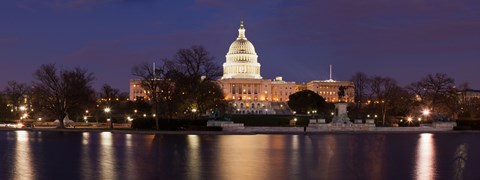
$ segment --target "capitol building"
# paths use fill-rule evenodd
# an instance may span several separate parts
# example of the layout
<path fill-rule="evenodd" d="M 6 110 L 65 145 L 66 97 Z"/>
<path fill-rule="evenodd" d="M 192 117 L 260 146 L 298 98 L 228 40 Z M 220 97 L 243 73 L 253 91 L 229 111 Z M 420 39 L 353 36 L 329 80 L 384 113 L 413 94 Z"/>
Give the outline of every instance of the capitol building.
<path fill-rule="evenodd" d="M 237 114 L 290 114 L 292 113 L 287 104 L 288 98 L 293 93 L 304 90 L 310 90 L 320 95 L 328 102 L 338 102 L 338 90 L 340 86 L 348 87 L 345 93 L 345 100 L 348 102 L 353 102 L 354 94 L 354 87 L 352 82 L 346 81 L 336 81 L 332 79 L 324 80 L 313 80 L 307 83 L 299 83 L 288 81 L 284 81 L 282 77 L 278 76 L 273 79 L 264 79 L 261 75 L 261 65 L 258 61 L 259 57 L 255 50 L 254 45 L 246 38 L 246 29 L 242 20 L 238 32 L 238 36 L 231 44 L 226 55 L 226 60 L 223 66 L 223 76 L 217 81 L 223 90 L 225 97 L 229 105 L 230 113 Z M 141 89 L 139 80 L 130 80 L 130 99 L 134 100 L 138 97 L 146 97 L 145 91 Z"/>

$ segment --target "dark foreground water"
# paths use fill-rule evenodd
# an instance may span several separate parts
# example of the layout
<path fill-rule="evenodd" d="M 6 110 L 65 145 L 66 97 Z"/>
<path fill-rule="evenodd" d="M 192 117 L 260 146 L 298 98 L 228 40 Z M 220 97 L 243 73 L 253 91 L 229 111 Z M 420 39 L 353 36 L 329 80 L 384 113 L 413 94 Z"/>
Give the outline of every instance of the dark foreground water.
<path fill-rule="evenodd" d="M 386 133 L 370 134 L 364 133 L 338 134 L 276 135 L 156 135 L 85 132 L 52 132 L 0 131 L 0 179 L 208 179 L 248 180 L 259 179 L 480 179 L 480 133 L 441 133 L 437 134 L 423 133 Z"/>

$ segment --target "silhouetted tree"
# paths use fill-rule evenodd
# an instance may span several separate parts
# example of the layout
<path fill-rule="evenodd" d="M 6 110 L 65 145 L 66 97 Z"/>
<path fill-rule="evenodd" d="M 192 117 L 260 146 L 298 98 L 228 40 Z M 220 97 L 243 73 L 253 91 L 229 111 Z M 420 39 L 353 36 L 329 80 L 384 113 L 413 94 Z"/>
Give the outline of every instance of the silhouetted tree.
<path fill-rule="evenodd" d="M 351 79 L 351 80 L 354 84 L 355 101 L 356 109 L 357 112 L 361 112 L 362 110 L 362 104 L 368 101 L 366 100 L 367 96 L 367 91 L 370 84 L 370 79 L 365 73 L 361 72 L 358 72 L 352 76 Z"/>
<path fill-rule="evenodd" d="M 133 71 L 133 74 L 142 79 L 142 87 L 146 90 L 150 100 L 153 105 L 157 115 L 167 116 L 171 118 L 196 111 L 196 114 L 203 114 L 212 109 L 219 106 L 224 103 L 224 98 L 222 89 L 216 83 L 212 81 L 217 78 L 222 74 L 221 67 L 214 62 L 215 58 L 201 46 L 193 46 L 189 49 L 179 49 L 171 59 L 163 61 L 160 67 L 155 69 L 146 65 L 136 66 Z M 162 111 L 158 111 L 160 108 Z"/>
<path fill-rule="evenodd" d="M 159 128 L 159 101 L 163 98 L 159 96 L 162 91 L 162 87 L 161 89 L 162 84 L 169 84 L 165 78 L 164 63 L 159 67 L 154 66 L 146 63 L 141 64 L 133 67 L 132 72 L 133 75 L 139 77 L 141 81 L 141 86 L 145 91 L 151 103 L 152 101 L 153 111 L 155 115 L 156 113 L 155 120 L 155 126 L 158 131 Z"/>
<path fill-rule="evenodd" d="M 223 92 L 220 86 L 212 81 L 218 78 L 222 73 L 221 67 L 215 62 L 215 58 L 202 46 L 193 46 L 189 49 L 180 49 L 169 62 L 169 70 L 168 77 L 175 83 L 175 90 L 173 94 L 176 95 L 175 102 L 181 101 L 180 111 L 190 111 L 195 109 L 198 114 L 202 114 L 214 108 L 225 105 Z"/>
<path fill-rule="evenodd" d="M 3 94 L 5 93 L 0 92 L 0 117 L 2 121 L 6 120 L 13 117 L 13 114 L 11 112 L 11 108 L 8 108 L 6 98 L 7 97 Z"/>
<path fill-rule="evenodd" d="M 90 85 L 94 78 L 92 74 L 87 72 L 87 70 L 77 67 L 72 70 L 58 69 L 55 64 L 43 64 L 34 74 L 35 80 L 33 84 L 33 100 L 35 110 L 40 112 L 47 116 L 52 115 L 60 121 L 60 128 L 64 128 L 64 124 L 63 120 L 66 115 L 73 115 L 83 113 L 83 110 L 94 101 L 94 91 Z"/>
<path fill-rule="evenodd" d="M 300 114 L 305 114 L 309 111 L 311 111 L 315 110 L 319 112 L 325 112 L 327 105 L 324 98 L 319 95 L 316 93 L 310 90 L 303 90 L 290 95 L 289 98 L 288 104 L 290 108 Z"/>
<path fill-rule="evenodd" d="M 454 79 L 442 73 L 438 73 L 434 74 L 429 74 L 418 82 L 414 82 L 406 88 L 416 95 L 420 103 L 420 106 L 425 106 L 431 109 L 432 112 L 438 114 L 448 114 L 447 109 L 452 109 L 454 104 L 447 104 L 456 101 L 457 92 L 455 88 Z M 450 106 L 450 108 L 447 107 Z"/>
<path fill-rule="evenodd" d="M 385 124 L 385 121 L 388 111 L 395 103 L 392 99 L 397 95 L 393 93 L 394 91 L 399 89 L 401 87 L 398 87 L 396 82 L 394 79 L 387 77 L 375 76 L 371 79 L 369 89 L 370 94 L 369 96 L 373 103 L 373 106 L 378 107 L 380 111 L 380 114 L 382 118 L 382 124 Z"/>
<path fill-rule="evenodd" d="M 169 65 L 174 65 L 169 69 L 174 69 L 179 72 L 183 74 L 187 77 L 194 80 L 199 80 L 203 76 L 207 80 L 215 80 L 222 75 L 222 67 L 215 62 L 215 57 L 211 56 L 211 54 L 202 46 L 193 46 L 189 49 L 182 49 L 178 50 L 171 61 L 172 63 Z"/>
<path fill-rule="evenodd" d="M 15 81 L 8 81 L 7 85 L 4 90 L 5 99 L 5 103 L 10 104 L 13 111 L 14 112 L 10 111 L 10 115 L 8 116 L 12 117 L 16 115 L 15 114 L 19 113 L 18 110 L 19 106 L 22 105 L 28 108 L 30 97 L 31 90 L 30 86 L 24 83 L 19 83 Z M 24 101 L 24 98 L 27 98 L 27 102 Z"/>

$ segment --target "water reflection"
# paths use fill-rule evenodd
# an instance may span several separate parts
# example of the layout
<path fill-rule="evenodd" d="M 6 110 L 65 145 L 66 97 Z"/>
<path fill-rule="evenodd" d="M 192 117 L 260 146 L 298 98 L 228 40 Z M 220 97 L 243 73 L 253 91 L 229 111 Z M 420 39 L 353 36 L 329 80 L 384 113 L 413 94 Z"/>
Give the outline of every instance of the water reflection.
<path fill-rule="evenodd" d="M 303 159 L 301 159 L 300 154 L 301 153 L 300 149 L 299 141 L 301 141 L 299 135 L 293 135 L 291 136 L 283 136 L 284 141 L 289 142 L 290 146 L 291 147 L 286 147 L 283 149 L 291 149 L 290 153 L 286 154 L 286 158 L 289 158 L 289 172 L 288 174 L 290 179 L 294 179 L 300 172 L 300 164 Z M 300 137 L 304 137 L 306 136 L 302 136 Z"/>
<path fill-rule="evenodd" d="M 100 150 L 99 148 L 100 154 L 100 159 L 99 161 L 100 165 L 101 179 L 116 179 L 115 174 L 114 167 L 116 164 L 114 156 L 113 145 L 112 133 L 110 132 L 102 132 L 100 135 L 101 139 L 100 144 Z"/>
<path fill-rule="evenodd" d="M 415 179 L 422 180 L 436 179 L 436 161 L 435 157 L 436 151 L 433 136 L 433 134 L 429 133 L 421 133 L 418 142 L 416 154 Z"/>
<path fill-rule="evenodd" d="M 14 170 L 15 170 L 14 174 L 13 179 L 23 180 L 27 180 L 34 179 L 36 175 L 35 174 L 35 169 L 34 169 L 32 164 L 33 160 L 31 154 L 31 149 L 29 141 L 29 133 L 26 131 L 16 131 L 16 144 L 14 166 Z"/>
<path fill-rule="evenodd" d="M 360 153 L 365 154 L 365 157 L 370 161 L 359 161 L 357 165 L 365 169 L 365 174 L 359 172 L 360 176 L 364 176 L 368 179 L 375 180 L 386 179 L 383 177 L 384 169 L 384 158 L 386 157 L 385 152 L 386 137 L 382 134 L 366 139 L 368 138 L 363 137 L 363 141 L 359 142 L 357 149 L 362 146 L 363 148 Z M 358 153 L 353 155 L 358 157 Z M 353 168 L 358 168 L 357 166 Z"/>
<path fill-rule="evenodd" d="M 468 158 L 467 144 L 462 144 L 458 146 L 454 155 L 454 178 L 452 179 L 464 179 L 464 170 L 466 166 L 466 162 Z"/>
<path fill-rule="evenodd" d="M 218 174 L 220 175 L 220 179 L 238 180 L 253 179 L 268 179 L 269 177 L 267 174 L 270 166 L 269 165 L 268 160 L 276 161 L 276 159 L 284 159 L 280 156 L 271 156 L 268 150 L 269 146 L 270 137 L 273 137 L 283 139 L 282 136 L 272 136 L 258 135 L 253 138 L 250 136 L 224 136 L 219 138 L 218 148 L 217 162 L 215 162 L 218 166 Z M 281 170 L 272 173 L 283 173 Z"/>
<path fill-rule="evenodd" d="M 86 132 L 83 132 L 82 135 L 82 156 L 81 163 L 82 173 L 83 179 L 87 179 L 92 177 L 92 169 L 91 156 L 89 152 L 90 152 L 89 141 L 91 137 L 90 138 L 90 133 Z"/>
<path fill-rule="evenodd" d="M 189 135 L 187 136 L 188 146 L 187 159 L 188 179 L 200 179 L 201 169 L 202 164 L 200 158 L 200 138 L 196 135 Z"/>
<path fill-rule="evenodd" d="M 459 133 L 439 134 L 332 134 L 266 135 L 164 135 L 85 132 L 86 133 L 62 132 L 42 132 L 14 131 L 4 132 L 0 131 L 0 154 L 3 158 L 0 167 L 0 179 L 172 179 L 242 179 L 404 179 L 432 179 L 441 178 L 464 179 L 479 179 L 474 168 L 479 166 L 478 156 L 474 152 L 480 151 L 480 144 L 476 143 L 480 137 L 480 133 L 464 135 Z M 409 146 L 404 145 L 412 142 L 417 145 Z"/>
<path fill-rule="evenodd" d="M 331 177 L 330 171 L 331 172 L 333 172 L 338 165 L 335 162 L 337 161 L 334 161 L 335 152 L 337 151 L 337 142 L 333 135 L 328 135 L 325 139 L 324 149 L 325 155 L 325 160 L 321 159 L 317 159 L 321 162 L 324 161 L 325 163 L 325 171 L 322 172 L 326 173 L 325 176 L 326 177 Z"/>
<path fill-rule="evenodd" d="M 134 151 L 135 147 L 134 147 L 132 138 L 132 134 L 125 134 L 125 142 L 124 140 L 125 146 L 125 151 L 123 156 L 121 155 L 120 154 L 120 158 L 125 158 L 125 162 L 126 170 L 125 172 L 127 180 L 128 179 L 135 179 L 137 176 L 135 161 L 134 161 L 136 157 L 133 156 Z"/>

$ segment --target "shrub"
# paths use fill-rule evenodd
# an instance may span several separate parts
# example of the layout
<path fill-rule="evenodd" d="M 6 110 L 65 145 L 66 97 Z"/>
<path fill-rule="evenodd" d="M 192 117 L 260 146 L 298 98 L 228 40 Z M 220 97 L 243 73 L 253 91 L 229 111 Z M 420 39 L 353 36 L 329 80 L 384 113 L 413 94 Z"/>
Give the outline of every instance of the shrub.
<path fill-rule="evenodd" d="M 137 118 L 132 121 L 131 127 L 134 129 L 144 129 L 148 130 L 155 129 L 155 119 L 151 118 Z"/>
<path fill-rule="evenodd" d="M 289 121 L 293 119 L 293 118 L 297 118 L 297 126 L 306 126 L 308 123 L 310 117 L 304 116 L 296 116 L 296 117 L 289 115 L 232 115 L 231 120 L 235 122 L 236 123 L 242 123 L 246 126 L 289 126 Z"/>

